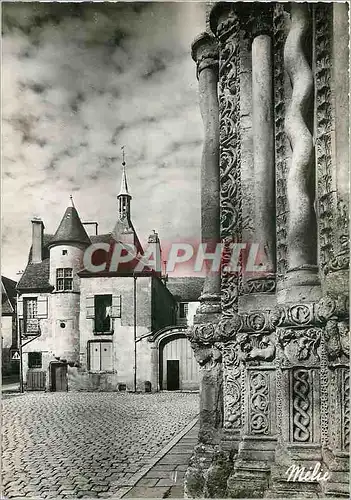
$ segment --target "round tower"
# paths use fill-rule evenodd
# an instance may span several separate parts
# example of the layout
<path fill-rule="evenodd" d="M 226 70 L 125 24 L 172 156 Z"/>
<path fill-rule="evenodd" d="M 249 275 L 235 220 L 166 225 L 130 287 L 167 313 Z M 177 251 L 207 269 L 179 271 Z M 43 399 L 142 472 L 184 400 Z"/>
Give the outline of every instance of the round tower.
<path fill-rule="evenodd" d="M 82 270 L 83 256 L 85 250 L 91 243 L 72 201 L 72 206 L 67 208 L 59 226 L 49 245 L 50 253 L 50 284 L 54 287 L 51 298 L 51 311 L 53 339 L 52 350 L 55 357 L 73 364 L 79 360 L 79 320 L 80 298 L 80 279 L 77 273 Z"/>

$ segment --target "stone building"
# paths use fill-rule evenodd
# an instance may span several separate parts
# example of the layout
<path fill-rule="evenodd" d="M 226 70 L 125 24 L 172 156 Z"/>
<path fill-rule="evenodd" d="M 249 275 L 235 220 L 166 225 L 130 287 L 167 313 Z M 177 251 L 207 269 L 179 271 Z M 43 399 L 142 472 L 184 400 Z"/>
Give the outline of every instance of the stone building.
<path fill-rule="evenodd" d="M 349 255 L 348 215 L 349 211 L 349 86 L 348 73 L 349 51 L 348 3 L 279 3 L 219 2 L 209 8 L 207 29 L 193 42 L 192 55 L 197 65 L 201 109 L 205 133 L 202 163 L 202 240 L 222 241 L 225 247 L 221 278 L 207 275 L 193 327 L 188 331 L 200 368 L 200 422 L 199 441 L 186 474 L 185 489 L 187 497 L 249 498 L 268 497 L 349 497 L 349 307 L 348 303 Z M 265 273 L 245 267 L 247 254 L 242 250 L 240 271 L 231 270 L 230 259 L 233 243 L 260 244 Z"/>
<path fill-rule="evenodd" d="M 12 361 L 12 355 L 17 347 L 17 333 L 16 310 L 16 298 L 17 294 L 16 289 L 17 282 L 3 276 L 1 278 L 2 301 L 1 308 L 1 349 L 2 371 L 2 376 L 6 376 L 18 374 L 19 370 L 19 364 L 17 360 Z"/>
<path fill-rule="evenodd" d="M 135 263 L 142 258 L 144 251 L 131 221 L 131 197 L 128 188 L 124 165 L 121 186 L 118 197 L 118 215 L 114 230 L 107 234 L 87 234 L 86 227 L 96 226 L 90 223 L 84 226 L 73 203 L 67 208 L 55 234 L 44 234 L 44 223 L 38 219 L 32 219 L 32 245 L 27 266 L 18 284 L 18 313 L 23 346 L 23 372 L 27 390 L 89 390 L 112 391 L 198 389 L 198 368 L 189 342 L 185 333 L 194 314 L 187 313 L 187 305 L 195 296 L 188 297 L 192 284 L 184 285 L 180 294 L 174 296 L 160 273 L 146 266 L 140 271 L 136 270 Z M 115 244 L 133 244 L 138 252 L 133 262 L 122 264 L 115 271 L 111 268 Z M 90 248 L 95 248 L 91 262 L 96 266 L 99 259 L 105 262 L 104 270 L 95 271 L 85 264 L 84 256 Z M 149 238 L 148 244 L 160 246 L 158 235 L 154 231 Z"/>

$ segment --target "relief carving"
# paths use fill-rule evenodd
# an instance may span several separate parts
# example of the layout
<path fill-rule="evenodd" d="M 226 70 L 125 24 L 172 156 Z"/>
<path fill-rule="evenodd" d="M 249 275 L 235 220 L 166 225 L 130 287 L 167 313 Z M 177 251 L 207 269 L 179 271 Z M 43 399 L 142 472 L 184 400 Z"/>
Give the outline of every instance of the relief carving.
<path fill-rule="evenodd" d="M 296 369 L 292 371 L 293 383 L 293 424 L 292 429 L 293 441 L 302 442 L 307 442 L 311 440 L 311 394 L 310 371 L 303 369 Z"/>
<path fill-rule="evenodd" d="M 249 406 L 250 410 L 249 417 L 249 432 L 252 434 L 267 435 L 270 431 L 269 398 L 269 374 L 262 372 L 251 372 L 249 376 Z"/>
<path fill-rule="evenodd" d="M 342 406 L 342 422 L 343 440 L 342 445 L 344 450 L 348 451 L 350 443 L 350 398 L 349 375 L 349 371 L 347 368 L 342 371 L 343 397 Z"/>
<path fill-rule="evenodd" d="M 238 15 L 231 6 L 227 19 L 218 26 L 217 31 L 220 52 L 219 65 L 219 102 L 220 124 L 220 183 L 221 195 L 220 214 L 221 237 L 224 244 L 224 255 L 222 269 L 222 295 L 221 299 L 223 315 L 232 316 L 237 310 L 237 302 L 239 291 L 239 274 L 228 271 L 230 248 L 231 242 L 241 241 L 242 221 L 242 202 L 240 166 L 241 160 L 240 111 L 240 24 Z"/>
<path fill-rule="evenodd" d="M 333 251 L 333 202 L 334 192 L 332 174 L 331 141 L 331 136 L 332 116 L 330 83 L 331 79 L 331 70 L 330 61 L 331 47 L 330 43 L 331 25 L 330 10 L 328 5 L 317 5 L 315 11 L 316 33 L 316 57 L 315 74 L 316 96 L 316 118 L 317 122 L 316 135 L 317 182 L 318 188 L 320 257 L 322 266 L 325 267 L 331 259 Z"/>
<path fill-rule="evenodd" d="M 288 329 L 277 329 L 277 339 L 284 352 L 285 362 L 292 364 L 303 361 L 307 361 L 310 363 L 317 363 L 320 359 L 319 347 L 321 342 L 321 330 L 318 328 L 309 328 L 301 330 L 292 329 L 286 328 Z"/>
<path fill-rule="evenodd" d="M 287 176 L 286 153 L 286 139 L 284 123 L 285 117 L 284 65 L 283 59 L 285 39 L 285 25 L 284 8 L 283 4 L 275 3 L 273 11 L 274 74 L 274 98 L 275 106 L 274 110 L 275 124 L 275 152 L 276 174 L 276 234 L 277 256 L 277 274 L 284 274 L 287 268 L 287 216 L 288 210 L 287 203 L 286 180 Z"/>
<path fill-rule="evenodd" d="M 242 369 L 241 364 L 241 360 L 238 354 L 237 343 L 232 343 L 224 347 L 223 354 L 224 378 L 224 428 L 240 431 L 242 424 L 242 402 L 241 379 L 241 375 Z"/>

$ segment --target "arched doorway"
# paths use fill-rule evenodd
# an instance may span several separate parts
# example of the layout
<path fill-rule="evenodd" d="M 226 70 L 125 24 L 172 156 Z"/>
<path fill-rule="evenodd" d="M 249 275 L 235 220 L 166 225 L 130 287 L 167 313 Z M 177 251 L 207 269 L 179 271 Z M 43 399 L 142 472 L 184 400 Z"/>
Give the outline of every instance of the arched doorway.
<path fill-rule="evenodd" d="M 159 345 L 159 381 L 161 390 L 199 390 L 199 380 L 198 365 L 195 359 L 194 354 L 189 341 L 185 335 L 181 333 L 175 333 L 170 331 L 168 335 L 163 338 Z"/>

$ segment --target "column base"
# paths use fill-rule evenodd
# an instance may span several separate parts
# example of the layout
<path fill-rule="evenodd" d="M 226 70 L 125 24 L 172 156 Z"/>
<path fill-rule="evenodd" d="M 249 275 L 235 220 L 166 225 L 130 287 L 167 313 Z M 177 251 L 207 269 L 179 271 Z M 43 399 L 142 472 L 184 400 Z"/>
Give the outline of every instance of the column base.
<path fill-rule="evenodd" d="M 318 301 L 322 296 L 322 291 L 317 266 L 308 265 L 288 270 L 284 278 L 277 283 L 277 295 L 276 295 L 278 304 L 297 302 Z"/>

